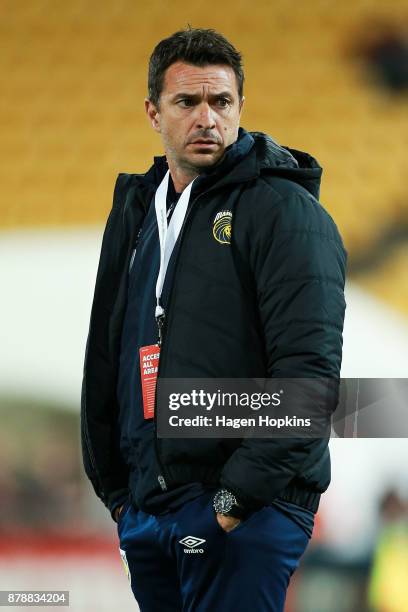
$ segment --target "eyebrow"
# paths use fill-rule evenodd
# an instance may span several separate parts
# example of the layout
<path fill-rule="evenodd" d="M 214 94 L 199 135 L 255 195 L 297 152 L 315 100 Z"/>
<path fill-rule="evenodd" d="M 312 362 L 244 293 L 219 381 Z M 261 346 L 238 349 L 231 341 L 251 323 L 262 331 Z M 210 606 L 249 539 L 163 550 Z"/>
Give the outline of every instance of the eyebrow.
<path fill-rule="evenodd" d="M 202 94 L 194 94 L 185 92 L 181 92 L 173 95 L 173 100 L 180 98 L 185 98 L 196 99 L 202 96 L 200 95 Z M 227 97 L 232 99 L 233 98 L 233 94 L 228 91 L 224 91 L 219 93 L 210 94 L 209 98 L 214 98 Z"/>

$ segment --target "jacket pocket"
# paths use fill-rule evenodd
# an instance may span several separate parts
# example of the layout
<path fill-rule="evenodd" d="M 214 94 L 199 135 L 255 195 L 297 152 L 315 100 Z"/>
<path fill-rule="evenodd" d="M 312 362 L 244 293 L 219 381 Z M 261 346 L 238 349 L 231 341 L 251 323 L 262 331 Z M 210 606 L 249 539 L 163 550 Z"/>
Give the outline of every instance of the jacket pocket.
<path fill-rule="evenodd" d="M 125 515 L 126 515 L 130 508 L 131 504 L 130 495 L 124 503 L 117 520 L 117 527 L 119 527 Z"/>

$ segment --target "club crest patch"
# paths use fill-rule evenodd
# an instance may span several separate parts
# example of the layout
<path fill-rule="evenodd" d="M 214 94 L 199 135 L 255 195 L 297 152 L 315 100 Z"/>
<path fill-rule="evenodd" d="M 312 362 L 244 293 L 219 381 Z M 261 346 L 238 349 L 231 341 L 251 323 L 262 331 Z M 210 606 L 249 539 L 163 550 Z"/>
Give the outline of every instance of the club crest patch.
<path fill-rule="evenodd" d="M 231 244 L 231 230 L 232 212 L 227 210 L 223 211 L 219 211 L 215 217 L 213 223 L 213 236 L 219 243 L 224 244 Z"/>

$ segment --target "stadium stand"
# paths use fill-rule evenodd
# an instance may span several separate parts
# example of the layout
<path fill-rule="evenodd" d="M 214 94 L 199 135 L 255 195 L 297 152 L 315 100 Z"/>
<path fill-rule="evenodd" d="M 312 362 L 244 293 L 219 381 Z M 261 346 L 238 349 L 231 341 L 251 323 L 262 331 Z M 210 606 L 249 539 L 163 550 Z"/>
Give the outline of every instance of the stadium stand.
<path fill-rule="evenodd" d="M 121 171 L 144 171 L 161 148 L 144 115 L 143 103 L 146 87 L 146 65 L 150 51 L 159 38 L 187 25 L 216 28 L 225 33 L 243 51 L 245 60 L 247 105 L 241 122 L 246 129 L 263 130 L 274 136 L 282 144 L 312 152 L 324 167 L 321 200 L 334 217 L 342 233 L 351 261 L 377 245 L 385 228 L 408 223 L 408 200 L 405 180 L 408 125 L 407 94 L 395 98 L 372 84 L 366 74 L 362 58 L 351 53 L 372 18 L 405 22 L 407 14 L 405 1 L 393 0 L 392 9 L 379 0 L 340 3 L 297 3 L 295 12 L 287 0 L 256 2 L 256 10 L 248 12 L 246 2 L 225 1 L 222 11 L 209 11 L 198 1 L 190 2 L 188 12 L 180 0 L 166 7 L 161 1 L 136 6 L 129 0 L 100 3 L 94 0 L 65 3 L 45 0 L 34 3 L 16 3 L 5 1 L 1 29 L 3 43 L 0 65 L 5 76 L 0 118 L 3 146 L 0 155 L 0 177 L 3 194 L 0 212 L 0 228 L 46 227 L 103 223 L 110 207 L 112 189 L 116 174 Z M 382 283 L 393 282 L 401 256 L 387 254 L 384 275 L 376 269 L 374 282 L 363 271 L 356 278 L 388 299 L 392 292 Z M 394 303 L 408 313 L 407 297 Z"/>

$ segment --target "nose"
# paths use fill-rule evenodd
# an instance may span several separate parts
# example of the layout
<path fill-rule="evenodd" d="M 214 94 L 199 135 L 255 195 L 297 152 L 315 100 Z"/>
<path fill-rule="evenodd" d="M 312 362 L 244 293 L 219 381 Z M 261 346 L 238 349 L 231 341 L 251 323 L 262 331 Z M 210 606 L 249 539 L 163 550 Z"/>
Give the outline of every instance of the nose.
<path fill-rule="evenodd" d="M 198 106 L 198 111 L 197 124 L 197 128 L 209 130 L 214 128 L 216 124 L 212 109 L 208 103 L 204 102 Z"/>

